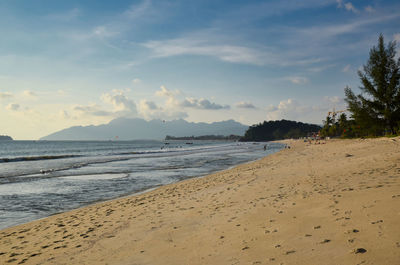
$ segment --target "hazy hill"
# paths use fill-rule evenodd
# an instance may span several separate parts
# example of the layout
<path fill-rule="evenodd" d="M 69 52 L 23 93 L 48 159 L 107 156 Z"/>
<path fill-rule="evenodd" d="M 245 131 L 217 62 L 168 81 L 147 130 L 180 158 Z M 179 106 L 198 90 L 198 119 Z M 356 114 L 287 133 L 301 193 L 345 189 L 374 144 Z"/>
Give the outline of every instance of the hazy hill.
<path fill-rule="evenodd" d="M 64 129 L 41 138 L 41 140 L 110 140 L 118 138 L 120 140 L 151 139 L 163 139 L 168 135 L 172 135 L 177 137 L 190 136 L 213 135 L 243 135 L 249 127 L 233 120 L 229 120 L 220 122 L 208 123 L 196 123 L 188 122 L 182 119 L 171 121 L 154 120 L 148 121 L 137 118 L 130 119 L 126 118 L 117 118 L 106 124 L 95 126 L 76 126 Z"/>
<path fill-rule="evenodd" d="M 297 138 L 304 137 L 313 132 L 318 132 L 322 127 L 318 125 L 286 120 L 277 120 L 275 121 L 265 121 L 262 123 L 254 125 L 249 127 L 241 141 L 269 141 L 285 139 L 290 138 Z"/>
<path fill-rule="evenodd" d="M 9 141 L 13 140 L 12 137 L 5 135 L 0 135 L 0 141 Z"/>

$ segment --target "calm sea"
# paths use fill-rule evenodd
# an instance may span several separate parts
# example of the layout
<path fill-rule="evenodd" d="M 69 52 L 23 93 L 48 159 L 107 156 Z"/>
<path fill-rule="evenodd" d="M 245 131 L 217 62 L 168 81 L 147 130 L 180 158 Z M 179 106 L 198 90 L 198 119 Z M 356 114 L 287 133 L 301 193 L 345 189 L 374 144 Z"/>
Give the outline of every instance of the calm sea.
<path fill-rule="evenodd" d="M 283 145 L 276 143 L 246 143 L 211 141 L 196 141 L 192 142 L 180 141 L 162 142 L 158 141 L 5 141 L 0 141 L 0 229 L 41 218 L 60 212 L 80 207 L 95 202 L 114 198 L 136 193 L 141 191 L 193 177 L 201 176 L 230 167 L 234 165 L 258 159 L 281 149 Z M 267 144 L 267 151 L 263 149 Z"/>

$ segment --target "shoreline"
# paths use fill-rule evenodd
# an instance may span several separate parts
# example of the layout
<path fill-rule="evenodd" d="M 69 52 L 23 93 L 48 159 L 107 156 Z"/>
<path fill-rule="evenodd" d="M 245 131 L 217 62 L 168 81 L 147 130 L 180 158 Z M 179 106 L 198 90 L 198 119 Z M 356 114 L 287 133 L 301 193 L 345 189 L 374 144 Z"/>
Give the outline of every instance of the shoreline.
<path fill-rule="evenodd" d="M 71 208 L 52 213 L 52 214 L 35 219 L 15 224 L 4 228 L 0 228 L 0 232 L 3 230 L 8 229 L 40 220 L 45 219 L 52 216 L 65 213 L 83 208 L 102 203 L 130 197 L 140 195 L 152 191 L 161 187 L 181 182 L 187 180 L 205 177 L 209 175 L 214 174 L 237 167 L 237 166 L 255 162 L 265 157 L 280 151 L 284 148 L 282 146 L 281 150 L 277 151 L 273 153 L 268 153 L 261 157 L 254 160 L 244 162 L 234 165 L 232 165 L 224 169 L 220 169 L 203 174 L 194 176 L 190 176 L 183 179 L 171 183 L 165 184 L 160 184 L 147 188 L 141 190 L 128 193 L 118 196 L 107 198 L 101 199 L 86 203 L 78 207 Z M 279 141 L 274 141 L 277 143 Z"/>
<path fill-rule="evenodd" d="M 148 192 L 101 202 L 34 221 L 0 230 L 0 264 L 234 264 L 322 264 L 386 264 L 400 263 L 400 211 L 400 167 L 397 163 L 400 158 L 400 137 L 394 139 L 330 140 L 322 145 L 310 145 L 301 141 L 279 141 L 290 144 L 291 148 L 282 150 L 255 161 L 241 164 L 232 168 L 201 177 L 197 177 L 158 187 Z"/>

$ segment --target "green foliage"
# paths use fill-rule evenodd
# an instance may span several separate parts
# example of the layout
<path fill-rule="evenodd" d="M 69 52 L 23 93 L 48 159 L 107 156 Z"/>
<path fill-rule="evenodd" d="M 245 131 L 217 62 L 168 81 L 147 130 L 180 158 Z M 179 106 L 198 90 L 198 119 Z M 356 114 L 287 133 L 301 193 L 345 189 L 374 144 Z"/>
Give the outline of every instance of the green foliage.
<path fill-rule="evenodd" d="M 354 124 L 354 120 L 348 120 L 346 115 L 347 114 L 343 113 L 338 117 L 340 118 L 336 120 L 336 114 L 332 117 L 328 115 L 325 121 L 324 120 L 324 125 L 320 132 L 320 136 L 323 137 L 338 137 L 349 138 L 357 136 L 359 134 L 357 128 L 358 127 Z"/>
<path fill-rule="evenodd" d="M 362 93 L 356 96 L 349 87 L 345 87 L 345 100 L 348 105 L 348 109 L 351 113 L 358 130 L 359 136 L 375 136 L 387 134 L 393 134 L 399 131 L 400 113 L 400 59 L 395 60 L 396 52 L 396 41 L 390 42 L 385 48 L 384 37 L 380 35 L 377 46 L 372 48 L 366 65 L 364 65 L 363 70 L 358 72 L 362 84 L 360 87 Z"/>
<path fill-rule="evenodd" d="M 13 140 L 12 137 L 5 135 L 0 135 L 0 141 L 6 141 Z"/>
<path fill-rule="evenodd" d="M 317 132 L 322 128 L 317 125 L 303 123 L 294 121 L 284 120 L 265 122 L 255 125 L 249 127 L 241 141 L 266 141 L 279 140 L 289 138 L 295 138 L 306 137 L 309 133 L 313 132 Z"/>

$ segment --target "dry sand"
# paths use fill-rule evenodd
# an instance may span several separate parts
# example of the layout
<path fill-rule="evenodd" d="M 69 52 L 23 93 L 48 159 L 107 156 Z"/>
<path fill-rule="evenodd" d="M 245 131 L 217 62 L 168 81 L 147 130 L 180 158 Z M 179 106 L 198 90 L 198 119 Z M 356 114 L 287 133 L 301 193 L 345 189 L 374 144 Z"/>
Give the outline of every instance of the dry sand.
<path fill-rule="evenodd" d="M 147 193 L 97 204 L 0 231 L 0 264 L 353 264 L 400 264 L 400 138 L 388 138 L 360 140 L 332 140 L 320 145 L 312 145 L 299 141 L 287 141 L 292 147 L 253 163 L 246 164 L 202 178 L 193 179 L 162 187 Z"/>

